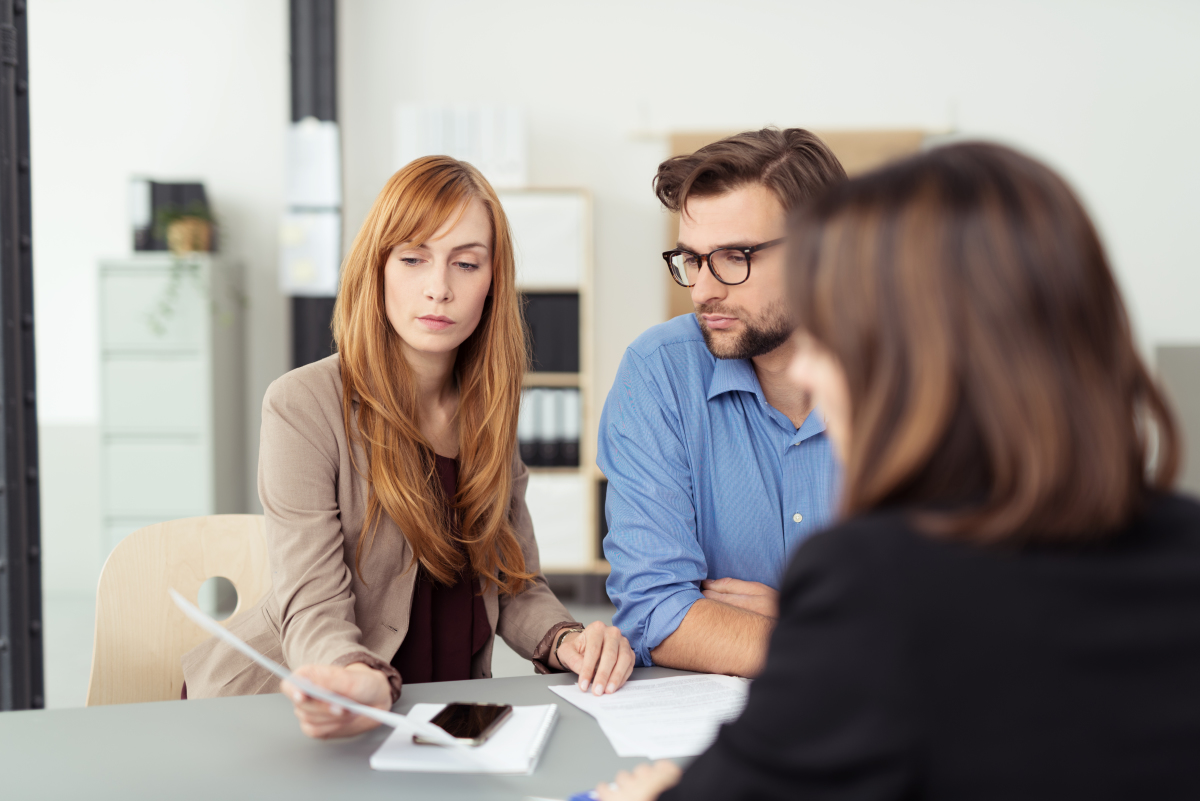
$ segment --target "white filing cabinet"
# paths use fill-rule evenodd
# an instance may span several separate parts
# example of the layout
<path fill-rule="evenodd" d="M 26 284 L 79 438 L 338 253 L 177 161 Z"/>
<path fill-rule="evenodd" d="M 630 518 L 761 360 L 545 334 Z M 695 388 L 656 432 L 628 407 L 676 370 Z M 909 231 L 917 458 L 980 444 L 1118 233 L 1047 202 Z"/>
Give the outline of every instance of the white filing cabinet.
<path fill-rule="evenodd" d="M 245 511 L 245 476 L 242 317 L 244 303 L 238 271 L 229 263 L 207 253 L 178 258 L 164 252 L 100 261 L 99 270 L 101 366 L 101 496 L 104 557 L 124 536 L 148 524 L 185 517 Z"/>

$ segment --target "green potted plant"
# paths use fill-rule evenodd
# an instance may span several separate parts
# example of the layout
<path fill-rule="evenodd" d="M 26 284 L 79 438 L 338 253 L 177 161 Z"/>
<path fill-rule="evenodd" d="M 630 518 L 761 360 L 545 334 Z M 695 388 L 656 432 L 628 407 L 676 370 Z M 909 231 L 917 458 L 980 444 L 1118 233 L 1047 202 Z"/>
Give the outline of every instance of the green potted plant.
<path fill-rule="evenodd" d="M 155 236 L 166 240 L 170 252 L 177 256 L 198 252 L 208 252 L 212 250 L 213 240 L 213 217 L 207 205 L 201 201 L 195 201 L 184 206 L 171 205 L 160 208 L 155 215 Z"/>

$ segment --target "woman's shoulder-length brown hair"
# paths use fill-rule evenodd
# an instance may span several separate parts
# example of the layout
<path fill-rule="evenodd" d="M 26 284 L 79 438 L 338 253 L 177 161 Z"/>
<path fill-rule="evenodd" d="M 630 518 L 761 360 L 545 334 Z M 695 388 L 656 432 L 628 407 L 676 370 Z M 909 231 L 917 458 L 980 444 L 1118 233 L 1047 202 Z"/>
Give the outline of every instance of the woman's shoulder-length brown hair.
<path fill-rule="evenodd" d="M 509 224 L 495 191 L 475 167 L 443 155 L 416 159 L 391 176 L 375 200 L 344 263 L 333 318 L 343 384 L 343 415 L 348 439 L 363 444 L 368 465 L 355 465 L 370 484 L 366 519 L 355 552 L 356 569 L 369 549 L 384 514 L 393 519 L 408 540 L 415 557 L 436 580 L 450 585 L 468 560 L 472 571 L 508 594 L 517 594 L 532 580 L 511 521 L 511 497 L 521 383 L 528 361 L 520 302 L 515 284 L 515 264 Z M 399 336 L 387 318 L 384 287 L 384 267 L 392 248 L 405 242 L 423 242 L 446 224 L 457 220 L 471 201 L 482 202 L 492 221 L 492 286 L 476 329 L 459 347 L 455 368 L 460 392 L 456 423 L 459 431 L 458 481 L 455 498 L 443 499 L 440 482 L 435 480 L 435 451 L 420 432 L 415 387 Z M 455 522 L 467 557 L 454 544 Z"/>
<path fill-rule="evenodd" d="M 1047 167 L 1008 148 L 987 144 L 962 144 L 937 149 L 838 186 L 792 218 L 790 275 L 799 326 L 835 355 L 845 371 L 851 404 L 842 511 L 848 515 L 887 505 L 919 510 L 916 521 L 925 530 L 979 542 L 1081 541 L 1106 535 L 1130 520 L 1148 488 L 1165 489 L 1174 481 L 1180 450 L 1174 419 L 1136 350 L 1128 318 L 1098 236 L 1086 212 L 1063 180 Z"/>

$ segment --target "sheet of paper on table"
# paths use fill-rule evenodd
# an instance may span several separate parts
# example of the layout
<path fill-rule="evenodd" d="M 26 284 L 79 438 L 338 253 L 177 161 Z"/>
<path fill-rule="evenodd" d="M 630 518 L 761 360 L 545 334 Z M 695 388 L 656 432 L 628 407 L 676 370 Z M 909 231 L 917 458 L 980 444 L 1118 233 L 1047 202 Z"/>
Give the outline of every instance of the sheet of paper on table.
<path fill-rule="evenodd" d="M 624 757 L 644 756 L 653 759 L 699 755 L 715 738 L 720 725 L 736 718 L 745 706 L 749 685 L 748 680 L 722 675 L 704 674 L 627 682 L 617 693 L 600 696 L 581 692 L 575 684 L 548 687 L 551 691 L 595 718 L 618 755 Z"/>

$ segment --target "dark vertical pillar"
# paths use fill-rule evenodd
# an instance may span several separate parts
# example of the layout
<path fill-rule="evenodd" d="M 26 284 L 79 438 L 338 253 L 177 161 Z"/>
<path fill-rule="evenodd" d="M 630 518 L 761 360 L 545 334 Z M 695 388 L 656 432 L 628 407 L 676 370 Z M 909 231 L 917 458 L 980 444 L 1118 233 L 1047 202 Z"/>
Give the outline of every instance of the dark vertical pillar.
<path fill-rule="evenodd" d="M 292 341 L 293 367 L 300 367 L 331 355 L 335 350 L 331 326 L 335 298 L 296 296 L 292 298 Z"/>
<path fill-rule="evenodd" d="M 0 462 L 0 710 L 42 708 L 44 704 L 40 553 L 40 531 L 33 321 L 27 34 L 25 0 L 0 0 L 0 379 L 2 383 L 0 441 L 3 458 Z"/>
<path fill-rule="evenodd" d="M 298 122 L 308 116 L 323 121 L 336 121 L 336 0 L 290 0 L 291 96 L 292 122 Z M 292 330 L 293 366 L 298 367 L 326 357 L 334 351 L 330 327 L 334 302 L 332 297 L 292 297 Z"/>

